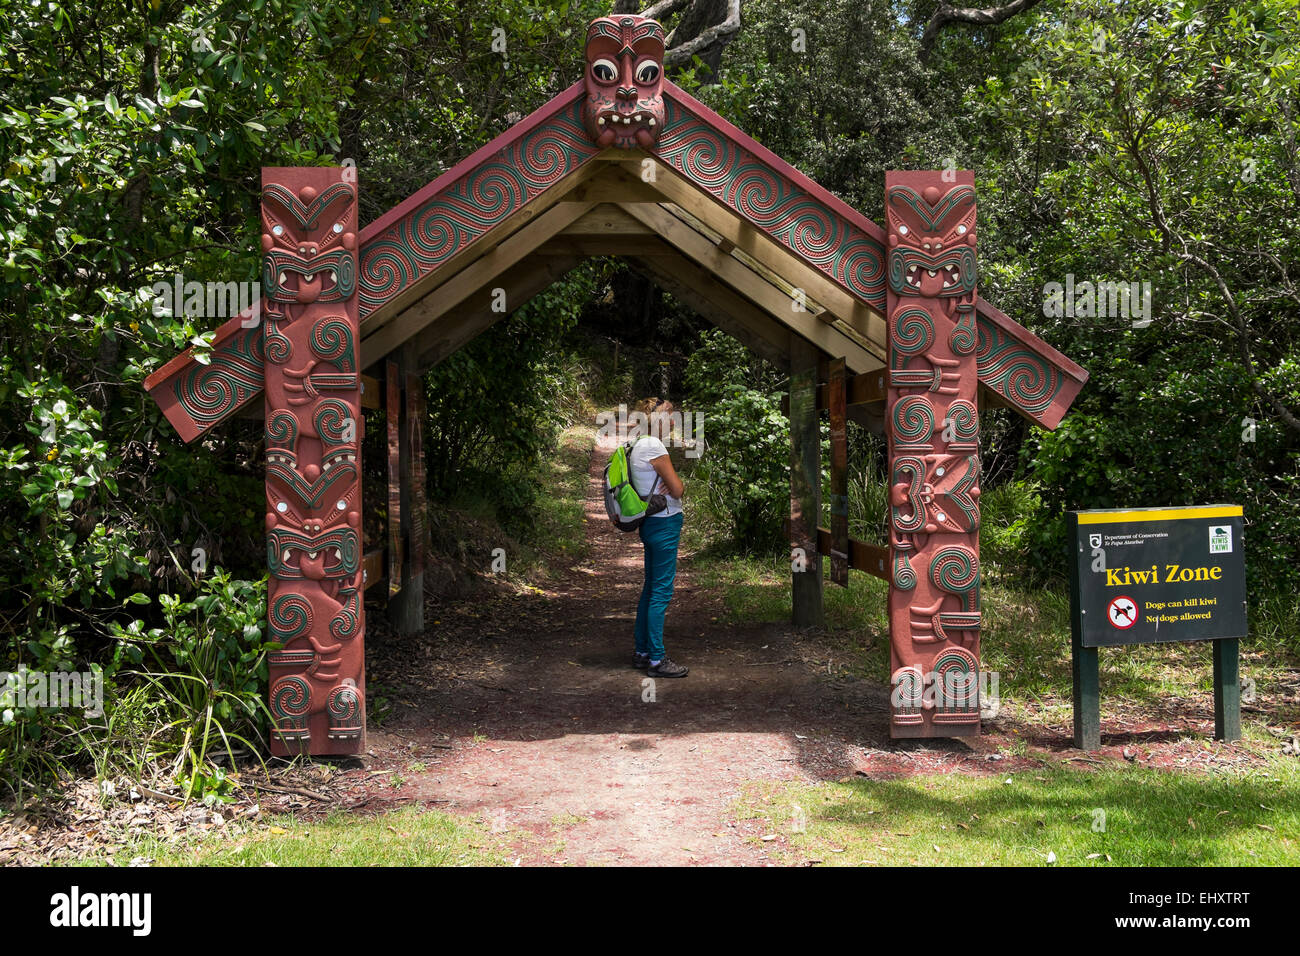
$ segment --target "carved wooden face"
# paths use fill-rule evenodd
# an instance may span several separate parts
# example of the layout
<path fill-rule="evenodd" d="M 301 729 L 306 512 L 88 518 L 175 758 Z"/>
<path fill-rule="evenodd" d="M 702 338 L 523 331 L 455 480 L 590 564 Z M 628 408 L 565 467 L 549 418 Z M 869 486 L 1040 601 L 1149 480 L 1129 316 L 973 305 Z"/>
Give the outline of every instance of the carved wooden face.
<path fill-rule="evenodd" d="M 945 192 L 931 186 L 921 194 L 906 186 L 891 187 L 887 196 L 886 211 L 890 228 L 889 278 L 896 294 L 932 297 L 957 297 L 973 294 L 977 279 L 975 261 L 975 193 L 971 186 L 959 185 Z"/>
<path fill-rule="evenodd" d="M 583 110 L 584 125 L 600 147 L 650 148 L 657 140 L 664 121 L 663 82 L 664 31 L 657 21 L 634 15 L 618 15 L 594 20 L 589 27 L 585 51 L 586 67 L 584 78 L 586 94 Z"/>
<path fill-rule="evenodd" d="M 267 186 L 264 193 L 262 247 L 264 252 L 263 287 L 266 298 L 274 302 L 305 304 L 343 301 L 352 295 L 356 282 L 356 238 L 349 205 L 355 198 L 354 186 L 341 181 L 330 186 L 318 195 L 316 188 L 306 186 L 296 194 L 284 186 L 273 184 Z"/>

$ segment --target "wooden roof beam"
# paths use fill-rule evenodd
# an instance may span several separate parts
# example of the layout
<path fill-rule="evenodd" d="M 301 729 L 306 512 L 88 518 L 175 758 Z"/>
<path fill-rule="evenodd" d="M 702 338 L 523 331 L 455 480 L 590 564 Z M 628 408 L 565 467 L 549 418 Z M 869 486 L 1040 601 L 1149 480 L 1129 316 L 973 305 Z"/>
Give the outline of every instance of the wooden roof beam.
<path fill-rule="evenodd" d="M 829 355 L 845 355 L 851 370 L 858 372 L 872 371 L 885 365 L 880 358 L 839 330 L 821 322 L 808 312 L 796 310 L 794 302 L 783 292 L 760 277 L 735 258 L 724 254 L 706 237 L 660 206 L 648 205 L 629 205 L 624 208 L 633 216 L 652 228 L 670 244 L 690 259 L 715 275 L 774 318 Z"/>
<path fill-rule="evenodd" d="M 515 265 L 539 246 L 590 210 L 594 204 L 587 202 L 565 202 L 557 204 L 520 229 L 494 249 L 439 286 L 438 294 L 425 296 L 377 332 L 366 337 L 364 324 L 361 348 L 361 363 L 364 368 L 392 352 L 487 283 Z"/>

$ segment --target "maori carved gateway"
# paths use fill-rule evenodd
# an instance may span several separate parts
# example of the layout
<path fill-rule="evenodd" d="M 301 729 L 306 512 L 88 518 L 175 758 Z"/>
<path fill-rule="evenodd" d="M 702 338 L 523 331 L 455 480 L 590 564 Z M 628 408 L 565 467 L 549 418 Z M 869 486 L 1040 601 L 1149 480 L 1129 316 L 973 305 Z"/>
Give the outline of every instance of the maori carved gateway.
<path fill-rule="evenodd" d="M 1057 426 L 1088 374 L 978 296 L 976 265 L 976 210 L 972 173 L 907 172 L 887 175 L 885 229 L 873 223 L 663 77 L 664 29 L 652 19 L 620 14 L 595 20 L 587 30 L 584 78 L 363 229 L 359 228 L 355 177 L 338 168 L 265 168 L 261 198 L 264 302 L 216 330 L 209 362 L 184 352 L 148 377 L 145 385 L 184 441 L 193 441 L 237 413 L 255 412 L 261 394 L 266 437 L 266 508 L 270 636 L 283 645 L 272 657 L 269 689 L 276 753 L 345 754 L 365 748 L 364 596 L 367 585 L 389 584 L 370 593 L 417 612 L 424 538 L 421 373 L 502 317 L 483 304 L 497 287 L 508 288 L 513 310 L 587 255 L 620 254 L 772 361 L 798 362 L 800 434 L 817 434 L 817 408 L 829 409 L 835 435 L 830 529 L 805 515 L 802 543 L 814 568 L 830 553 L 833 582 L 845 584 L 850 567 L 888 579 L 894 701 L 889 727 L 896 737 L 978 734 L 979 611 L 979 418 L 980 398 L 1005 406 L 1045 428 Z M 884 424 L 889 444 L 889 549 L 847 537 L 845 423 L 855 420 Z M 361 407 L 386 409 L 390 446 L 390 515 L 386 546 L 363 554 L 360 455 Z M 792 312 L 785 288 L 806 291 L 818 314 Z M 819 471 L 817 442 L 804 466 Z"/>

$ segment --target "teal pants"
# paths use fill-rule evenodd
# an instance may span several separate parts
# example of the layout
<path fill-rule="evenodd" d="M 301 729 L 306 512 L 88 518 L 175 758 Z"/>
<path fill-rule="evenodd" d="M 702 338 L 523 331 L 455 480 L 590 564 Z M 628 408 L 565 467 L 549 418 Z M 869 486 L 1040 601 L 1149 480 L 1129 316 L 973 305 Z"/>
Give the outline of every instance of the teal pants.
<path fill-rule="evenodd" d="M 641 525 L 639 533 L 644 546 L 644 581 L 637 612 L 634 635 L 636 653 L 649 655 L 651 660 L 662 660 L 666 655 L 663 638 L 665 615 L 673 593 L 678 548 L 684 517 L 683 512 L 667 517 L 648 517 Z"/>

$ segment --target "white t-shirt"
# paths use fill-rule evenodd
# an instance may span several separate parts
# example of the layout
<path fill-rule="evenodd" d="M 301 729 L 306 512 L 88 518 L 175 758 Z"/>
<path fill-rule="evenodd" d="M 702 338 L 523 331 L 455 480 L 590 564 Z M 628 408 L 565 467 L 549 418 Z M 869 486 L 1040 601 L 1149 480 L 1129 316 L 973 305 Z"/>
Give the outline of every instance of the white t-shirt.
<path fill-rule="evenodd" d="M 663 511 L 650 517 L 665 517 L 680 513 L 684 510 L 679 499 L 669 495 L 651 461 L 669 454 L 661 439 L 649 435 L 635 442 L 628 457 L 630 475 L 632 484 L 636 491 L 645 498 L 657 491 L 664 494 L 667 506 Z"/>

